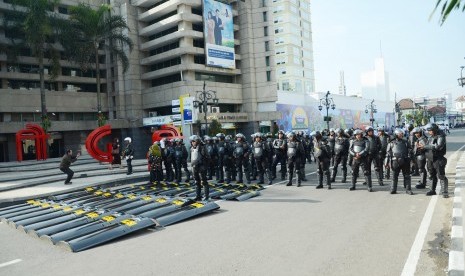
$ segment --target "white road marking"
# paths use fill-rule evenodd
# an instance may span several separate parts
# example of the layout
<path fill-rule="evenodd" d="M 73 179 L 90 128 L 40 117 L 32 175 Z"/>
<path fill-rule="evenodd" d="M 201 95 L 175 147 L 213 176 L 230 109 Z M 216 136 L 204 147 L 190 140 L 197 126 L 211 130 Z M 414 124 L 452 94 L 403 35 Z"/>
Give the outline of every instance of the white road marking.
<path fill-rule="evenodd" d="M 22 259 L 16 259 L 14 260 L 0 264 L 0 268 L 3 267 L 4 267 L 14 264 L 18 263 L 22 261 Z"/>
<path fill-rule="evenodd" d="M 420 255 L 427 233 L 429 226 L 430 226 L 433 214 L 438 198 L 437 194 L 436 196 L 432 196 L 427 209 L 421 223 L 413 244 L 410 251 L 402 272 L 401 276 L 408 276 L 415 275 L 416 269 Z M 460 148 L 453 153 L 458 154 L 465 146 L 465 145 Z M 438 180 L 437 190 L 441 191 L 441 186 Z"/>

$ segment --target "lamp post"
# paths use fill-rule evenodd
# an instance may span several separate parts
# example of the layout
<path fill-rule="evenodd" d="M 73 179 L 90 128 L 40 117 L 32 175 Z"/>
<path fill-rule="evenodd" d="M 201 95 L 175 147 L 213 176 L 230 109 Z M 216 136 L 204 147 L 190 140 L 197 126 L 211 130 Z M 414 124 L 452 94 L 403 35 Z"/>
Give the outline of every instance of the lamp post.
<path fill-rule="evenodd" d="M 204 112 L 205 128 L 205 135 L 209 134 L 208 133 L 208 123 L 207 119 L 208 111 L 208 105 L 214 105 L 214 106 L 218 105 L 219 100 L 218 99 L 216 95 L 216 91 L 209 90 L 205 90 L 206 85 L 205 80 L 203 86 L 203 91 L 196 91 L 196 100 L 193 101 L 193 104 L 194 108 L 198 108 L 200 113 Z"/>
<path fill-rule="evenodd" d="M 465 78 L 463 76 L 463 71 L 465 67 L 465 66 L 461 66 L 461 74 L 460 72 L 461 77 L 458 80 L 459 86 L 464 87 L 465 85 Z"/>
<path fill-rule="evenodd" d="M 374 113 L 377 113 L 376 105 L 374 103 L 375 100 L 373 99 L 370 104 L 366 105 L 365 113 L 369 113 L 370 111 L 370 119 L 371 125 L 373 128 L 374 121 L 375 121 L 374 117 Z"/>
<path fill-rule="evenodd" d="M 326 108 L 326 115 L 323 120 L 327 122 L 327 128 L 329 131 L 329 122 L 331 121 L 331 117 L 329 115 L 329 108 L 333 109 L 333 111 L 336 107 L 336 106 L 332 97 L 329 97 L 330 93 L 328 90 L 325 96 L 325 97 L 320 99 L 320 103 L 318 107 L 319 110 L 322 111 L 324 105 Z"/>

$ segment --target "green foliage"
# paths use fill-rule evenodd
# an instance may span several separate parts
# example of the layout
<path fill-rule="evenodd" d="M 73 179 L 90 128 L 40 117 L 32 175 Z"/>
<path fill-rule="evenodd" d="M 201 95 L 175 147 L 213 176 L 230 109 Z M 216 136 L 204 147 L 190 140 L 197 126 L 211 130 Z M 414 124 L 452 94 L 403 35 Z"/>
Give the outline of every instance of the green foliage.
<path fill-rule="evenodd" d="M 50 130 L 51 124 L 51 122 L 48 116 L 49 115 L 46 115 L 41 117 L 41 125 L 44 130 L 44 132 L 47 132 L 49 128 Z"/>
<path fill-rule="evenodd" d="M 210 136 L 214 136 L 218 133 L 223 132 L 221 123 L 217 120 L 216 119 L 212 119 L 209 126 L 208 131 L 208 135 Z"/>
<path fill-rule="evenodd" d="M 405 117 L 409 124 L 413 119 L 413 121 L 414 126 L 420 126 L 424 125 L 429 121 L 428 112 L 425 111 L 421 109 L 417 110 L 415 110 L 411 113 L 406 115 Z"/>
<path fill-rule="evenodd" d="M 106 118 L 104 114 L 100 112 L 97 115 L 98 127 L 101 127 L 105 125 L 106 123 Z"/>
<path fill-rule="evenodd" d="M 462 4 L 460 0 L 437 0 L 436 6 L 435 7 L 430 17 L 431 18 L 433 14 L 437 11 L 439 7 L 441 7 L 440 14 L 440 25 L 444 24 L 445 21 L 448 17 L 452 11 L 452 10 L 457 9 L 461 10 L 463 13 L 465 10 L 465 4 Z"/>

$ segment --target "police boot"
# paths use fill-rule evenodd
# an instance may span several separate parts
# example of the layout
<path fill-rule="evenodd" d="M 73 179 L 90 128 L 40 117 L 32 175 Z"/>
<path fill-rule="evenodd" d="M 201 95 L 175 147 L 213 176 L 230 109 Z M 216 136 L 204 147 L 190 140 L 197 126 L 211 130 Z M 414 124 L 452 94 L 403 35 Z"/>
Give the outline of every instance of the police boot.
<path fill-rule="evenodd" d="M 320 189 L 323 188 L 323 175 L 324 174 L 320 173 L 318 175 L 318 186 L 316 186 L 316 189 Z"/>
<path fill-rule="evenodd" d="M 288 186 L 292 186 L 293 173 L 291 171 L 289 174 L 289 180 L 287 184 L 285 185 Z"/>
<path fill-rule="evenodd" d="M 286 178 L 286 169 L 282 169 L 281 172 L 281 180 L 285 180 Z"/>
<path fill-rule="evenodd" d="M 306 177 L 305 168 L 306 167 L 302 167 L 300 171 L 301 175 L 302 182 L 303 181 L 305 182 L 308 181 Z"/>
<path fill-rule="evenodd" d="M 422 189 L 426 188 L 426 176 L 427 176 L 425 171 L 424 170 L 421 174 L 420 179 L 418 182 L 418 183 L 415 187 L 418 189 Z"/>
<path fill-rule="evenodd" d="M 428 196 L 436 195 L 436 190 L 435 192 L 437 184 L 437 179 L 433 179 L 432 184 L 431 190 L 426 193 L 427 197 Z"/>
<path fill-rule="evenodd" d="M 272 185 L 272 182 L 273 178 L 271 173 L 269 169 L 267 172 L 268 181 L 268 185 Z"/>
<path fill-rule="evenodd" d="M 248 171 L 245 172 L 247 183 L 248 184 L 250 184 L 251 183 L 250 172 Z"/>
<path fill-rule="evenodd" d="M 442 187 L 443 193 L 442 191 L 443 197 L 443 198 L 447 198 L 449 197 L 448 192 L 448 178 L 444 176 L 444 179 L 440 182 Z"/>
<path fill-rule="evenodd" d="M 186 177 L 186 181 L 184 182 L 188 182 L 186 183 L 190 182 L 190 175 L 191 177 L 190 172 L 189 170 L 185 170 Z"/>
<path fill-rule="evenodd" d="M 341 182 L 344 183 L 346 183 L 347 173 L 347 169 L 344 170 L 343 168 L 343 177 Z"/>
<path fill-rule="evenodd" d="M 275 178 L 276 180 L 276 167 L 274 166 L 272 166 L 271 171 L 273 181 Z"/>
<path fill-rule="evenodd" d="M 398 179 L 394 178 L 392 181 L 392 184 L 390 192 L 392 194 L 396 194 L 397 191 Z"/>
<path fill-rule="evenodd" d="M 406 186 L 406 193 L 410 195 L 413 195 L 413 193 L 411 189 L 411 177 L 404 177 L 404 186 Z"/>
<path fill-rule="evenodd" d="M 217 180 L 219 177 L 218 183 L 224 183 L 224 172 L 222 168 L 218 170 L 218 176 Z"/>
<path fill-rule="evenodd" d="M 260 172 L 262 173 L 259 173 L 259 180 L 258 184 L 264 184 L 264 173 Z"/>
<path fill-rule="evenodd" d="M 383 180 L 382 178 L 382 174 L 381 176 L 380 172 L 376 172 L 376 175 L 380 186 L 384 186 Z"/>
<path fill-rule="evenodd" d="M 296 171 L 297 181 L 297 187 L 300 187 L 301 185 L 302 178 L 302 174 L 300 170 L 298 171 Z"/>
<path fill-rule="evenodd" d="M 204 185 L 204 200 L 207 200 L 211 199 L 209 197 L 209 184 L 207 183 L 205 184 Z"/>
<path fill-rule="evenodd" d="M 348 189 L 351 191 L 355 190 L 356 188 L 357 177 L 355 176 L 353 176 L 352 179 L 352 186 Z"/>
<path fill-rule="evenodd" d="M 372 180 L 371 175 L 368 175 L 364 178 L 366 178 L 366 180 L 368 187 L 368 192 L 372 192 L 373 191 L 372 186 Z"/>
<path fill-rule="evenodd" d="M 332 189 L 331 188 L 331 179 L 329 171 L 327 171 L 326 174 L 326 181 L 328 190 Z"/>
<path fill-rule="evenodd" d="M 226 178 L 225 180 L 228 185 L 231 181 L 231 173 L 228 168 L 226 171 Z"/>
<path fill-rule="evenodd" d="M 335 178 L 337 173 L 337 168 L 335 167 L 333 167 L 332 174 L 330 181 L 333 182 L 335 182 Z"/>
<path fill-rule="evenodd" d="M 201 200 L 201 187 L 200 185 L 196 185 L 196 196 L 194 200 L 197 200 L 195 201 Z"/>

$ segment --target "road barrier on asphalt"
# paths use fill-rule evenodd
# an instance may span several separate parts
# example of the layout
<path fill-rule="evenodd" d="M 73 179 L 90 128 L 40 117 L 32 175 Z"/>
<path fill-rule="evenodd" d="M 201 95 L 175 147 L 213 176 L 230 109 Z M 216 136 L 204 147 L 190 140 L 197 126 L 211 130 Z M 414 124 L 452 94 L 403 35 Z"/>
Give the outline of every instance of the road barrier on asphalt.
<path fill-rule="evenodd" d="M 196 201 L 192 199 L 196 196 L 194 183 L 175 183 L 163 182 L 158 184 L 151 183 L 121 187 L 114 187 L 106 190 L 98 187 L 88 187 L 82 190 L 57 194 L 44 198 L 32 199 L 20 204 L 0 209 L 0 217 L 2 221 L 32 236 L 45 240 L 74 252 L 84 250 L 148 227 L 165 227 L 219 209 L 219 205 L 212 201 Z M 263 187 L 259 185 L 231 184 L 220 184 L 210 183 L 210 195 L 212 199 L 235 200 L 242 201 L 258 195 Z"/>

